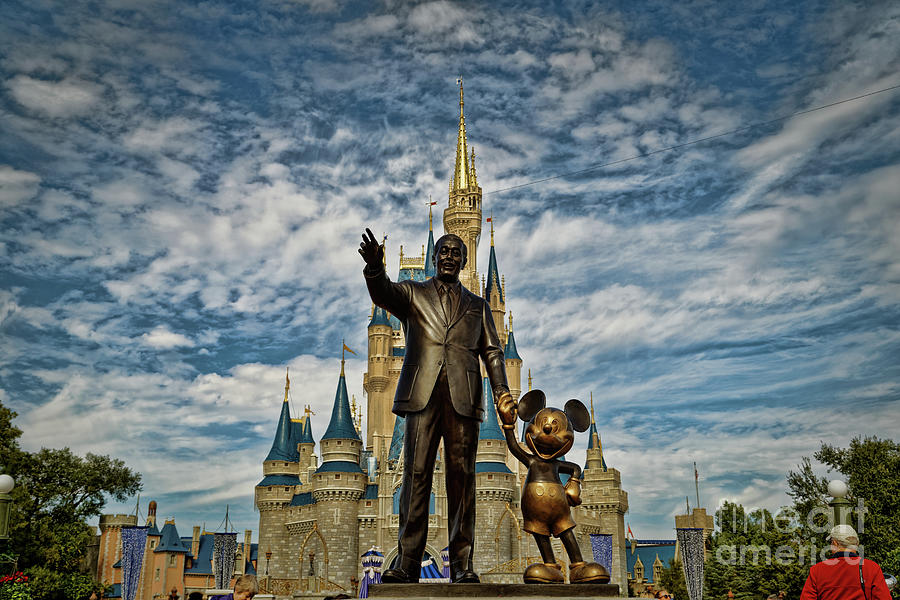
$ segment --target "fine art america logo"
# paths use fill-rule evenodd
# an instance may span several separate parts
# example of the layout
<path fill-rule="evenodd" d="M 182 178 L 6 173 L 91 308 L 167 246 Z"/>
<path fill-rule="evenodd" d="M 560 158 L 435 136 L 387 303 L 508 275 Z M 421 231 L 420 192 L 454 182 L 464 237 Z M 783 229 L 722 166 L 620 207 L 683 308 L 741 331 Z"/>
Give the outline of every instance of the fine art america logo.
<path fill-rule="evenodd" d="M 811 565 L 826 559 L 830 556 L 830 543 L 819 541 L 823 538 L 803 540 L 801 534 L 826 536 L 832 528 L 832 508 L 821 506 L 813 509 L 803 518 L 793 508 L 785 507 L 768 523 L 763 509 L 755 509 L 745 514 L 732 507 L 730 532 L 738 532 L 743 522 L 743 533 L 749 533 L 749 517 L 755 514 L 760 516 L 758 525 L 761 533 L 766 533 L 768 527 L 772 527 L 775 532 L 788 535 L 795 534 L 791 542 L 775 546 L 763 544 L 752 544 L 746 545 L 726 544 L 717 546 L 714 559 L 720 564 L 735 565 L 757 564 L 802 565 Z M 854 527 L 858 534 L 864 533 L 866 508 L 863 499 L 859 497 L 855 510 L 856 522 Z M 842 513 L 841 522 L 851 524 L 846 509 Z M 860 557 L 864 557 L 864 546 L 860 544 L 857 551 Z M 728 518 L 728 513 L 720 513 L 723 522 Z"/>

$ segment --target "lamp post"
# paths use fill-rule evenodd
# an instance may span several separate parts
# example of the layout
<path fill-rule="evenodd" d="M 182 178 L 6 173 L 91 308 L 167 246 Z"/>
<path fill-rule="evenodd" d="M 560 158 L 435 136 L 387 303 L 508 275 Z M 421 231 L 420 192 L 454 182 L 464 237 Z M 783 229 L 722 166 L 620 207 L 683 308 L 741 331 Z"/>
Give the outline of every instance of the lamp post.
<path fill-rule="evenodd" d="M 269 549 L 265 552 L 266 564 L 265 572 L 266 584 L 266 592 L 271 593 L 270 587 L 269 568 L 269 563 L 271 559 L 272 553 Z"/>
<path fill-rule="evenodd" d="M 850 517 L 850 503 L 846 498 L 848 491 L 848 487 L 846 483 L 840 480 L 833 480 L 828 483 L 827 489 L 828 494 L 832 496 L 832 501 L 828 504 L 832 509 L 832 516 L 833 526 L 842 525 L 849 525 Z"/>
<path fill-rule="evenodd" d="M 10 476 L 6 474 L 0 474 L 0 540 L 9 540 L 9 522 L 10 504 L 12 500 L 10 493 L 14 487 L 14 479 Z"/>

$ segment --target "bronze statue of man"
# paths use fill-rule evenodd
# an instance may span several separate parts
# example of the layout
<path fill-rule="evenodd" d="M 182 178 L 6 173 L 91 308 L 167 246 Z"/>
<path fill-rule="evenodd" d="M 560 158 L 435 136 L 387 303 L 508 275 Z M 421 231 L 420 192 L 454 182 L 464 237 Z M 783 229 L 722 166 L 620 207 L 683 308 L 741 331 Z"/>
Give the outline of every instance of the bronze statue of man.
<path fill-rule="evenodd" d="M 424 282 L 408 280 L 394 284 L 386 275 L 383 262 L 384 250 L 367 227 L 358 251 L 366 262 L 364 273 L 372 301 L 398 318 L 404 327 L 406 350 L 392 411 L 406 417 L 403 460 L 404 468 L 400 495 L 398 557 L 396 566 L 382 573 L 382 581 L 388 583 L 415 583 L 418 579 L 427 538 L 428 512 L 434 467 L 439 441 L 443 439 L 447 486 L 450 572 L 453 583 L 476 583 L 480 581 L 474 570 L 472 551 L 475 521 L 475 461 L 480 423 L 485 413 L 479 359 L 483 360 L 495 398 L 506 405 L 512 401 L 507 382 L 503 352 L 488 302 L 460 285 L 459 274 L 467 259 L 467 249 L 462 239 L 452 234 L 441 236 L 434 245 L 436 276 Z"/>

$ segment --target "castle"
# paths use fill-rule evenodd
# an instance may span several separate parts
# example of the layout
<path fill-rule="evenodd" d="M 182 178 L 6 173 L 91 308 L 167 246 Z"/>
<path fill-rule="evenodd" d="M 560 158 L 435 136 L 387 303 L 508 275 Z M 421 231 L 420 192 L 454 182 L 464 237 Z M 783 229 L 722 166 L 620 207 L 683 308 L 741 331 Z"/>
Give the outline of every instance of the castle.
<path fill-rule="evenodd" d="M 289 379 L 271 450 L 263 462 L 263 478 L 255 489 L 255 502 L 260 514 L 258 550 L 269 558 L 258 566 L 263 590 L 283 596 L 298 591 L 351 590 L 363 575 L 359 556 L 373 546 L 384 549 L 386 568 L 396 556 L 403 419 L 391 413 L 393 398 L 404 356 L 405 342 L 400 320 L 375 306 L 368 324 L 368 361 L 362 384 L 367 396 L 365 442 L 350 405 L 342 360 L 330 421 L 319 441 L 320 464 L 308 415 L 292 420 L 288 402 Z M 495 411 L 489 410 L 480 430 L 476 463 L 477 514 L 476 518 L 475 567 L 485 582 L 519 583 L 526 565 L 540 556 L 531 535 L 523 531 L 519 501 L 525 474 L 523 466 L 509 454 Z M 448 203 L 443 212 L 443 231 L 461 236 L 468 248 L 468 261 L 459 277 L 464 286 L 487 299 L 503 345 L 511 394 L 518 400 L 521 393 L 522 358 L 518 354 L 512 326 L 512 314 L 507 314 L 506 283 L 499 271 L 491 218 L 491 244 L 486 276 L 479 276 L 476 257 L 482 229 L 482 190 L 477 181 L 474 150 L 468 151 L 462 86 L 460 82 L 458 132 L 454 170 L 449 185 Z M 618 471 L 606 465 L 593 412 L 583 481 L 582 505 L 573 510 L 577 538 L 585 557 L 591 557 L 590 533 L 602 533 L 612 535 L 612 582 L 627 590 L 624 519 L 629 502 Z M 442 457 L 439 451 L 433 484 L 425 559 L 442 568 L 441 551 L 447 544 L 447 501 Z M 434 239 L 432 219 L 430 213 L 427 241 L 420 256 L 405 256 L 401 245 L 397 280 L 424 280 L 434 275 L 432 260 Z M 566 553 L 556 546 L 556 556 L 565 562 Z M 485 400 L 493 396 L 485 378 Z"/>

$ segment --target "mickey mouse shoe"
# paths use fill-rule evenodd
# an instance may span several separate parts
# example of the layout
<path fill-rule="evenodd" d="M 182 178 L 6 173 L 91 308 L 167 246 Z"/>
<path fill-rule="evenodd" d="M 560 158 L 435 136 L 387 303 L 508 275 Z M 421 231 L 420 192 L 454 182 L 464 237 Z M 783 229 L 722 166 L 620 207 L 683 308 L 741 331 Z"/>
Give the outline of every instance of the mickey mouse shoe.
<path fill-rule="evenodd" d="M 610 575 L 604 566 L 591 562 L 583 562 L 570 563 L 570 582 L 574 584 L 585 583 L 608 583 L 610 580 Z"/>

